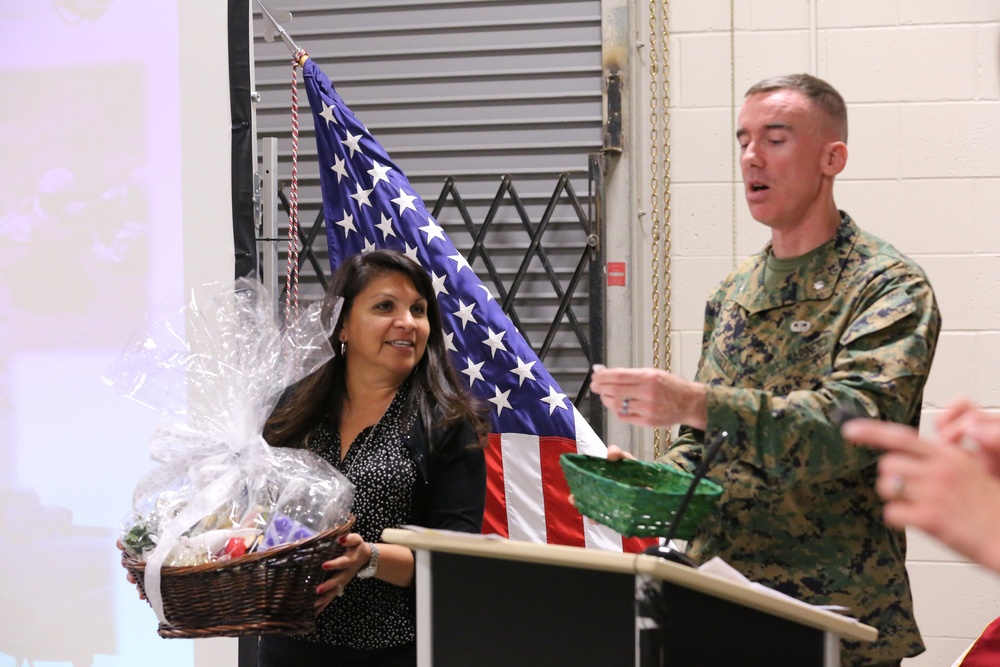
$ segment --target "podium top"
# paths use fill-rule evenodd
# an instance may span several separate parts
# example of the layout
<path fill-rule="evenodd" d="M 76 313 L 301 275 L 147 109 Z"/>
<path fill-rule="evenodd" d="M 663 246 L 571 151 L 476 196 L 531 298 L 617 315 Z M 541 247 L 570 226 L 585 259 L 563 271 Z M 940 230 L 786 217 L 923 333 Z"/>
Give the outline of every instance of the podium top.
<path fill-rule="evenodd" d="M 852 619 L 785 596 L 777 596 L 762 590 L 745 586 L 724 578 L 652 556 L 611 552 L 579 547 L 521 542 L 500 537 L 421 528 L 417 529 L 386 529 L 381 537 L 384 542 L 402 545 L 415 550 L 434 551 L 479 557 L 519 561 L 627 574 L 645 575 L 766 613 L 851 640 L 872 641 L 879 635 L 876 629 Z"/>

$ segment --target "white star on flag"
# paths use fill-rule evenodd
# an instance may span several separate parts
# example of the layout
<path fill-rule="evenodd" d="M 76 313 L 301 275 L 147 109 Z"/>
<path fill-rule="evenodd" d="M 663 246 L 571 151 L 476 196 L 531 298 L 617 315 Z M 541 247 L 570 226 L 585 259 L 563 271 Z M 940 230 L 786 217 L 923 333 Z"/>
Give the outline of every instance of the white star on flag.
<path fill-rule="evenodd" d="M 340 125 L 336 119 L 333 114 L 334 109 L 335 107 L 328 105 L 324 100 L 323 105 L 323 111 L 319 115 L 330 123 L 336 125 Z"/>
<path fill-rule="evenodd" d="M 449 294 L 445 284 L 447 276 L 447 274 L 438 276 L 435 272 L 431 271 L 432 284 L 436 297 L 443 293 L 444 294 Z"/>
<path fill-rule="evenodd" d="M 465 257 L 460 254 L 450 255 L 448 258 L 454 261 L 457 264 L 456 273 L 459 273 L 463 268 L 471 270 L 471 268 L 467 261 Z"/>
<path fill-rule="evenodd" d="M 363 205 L 371 207 L 371 203 L 369 197 L 373 190 L 364 190 L 360 184 L 357 184 L 356 194 L 349 195 L 358 202 L 359 209 Z"/>
<path fill-rule="evenodd" d="M 474 363 L 471 358 L 467 358 L 468 367 L 460 372 L 469 376 L 469 386 L 472 387 L 476 379 L 483 381 L 486 381 L 481 372 L 481 369 L 485 362 Z"/>
<path fill-rule="evenodd" d="M 390 167 L 381 165 L 377 161 L 373 161 L 374 167 L 366 172 L 373 177 L 372 187 L 375 188 L 380 181 L 384 181 L 388 183 L 387 172 L 390 171 Z"/>
<path fill-rule="evenodd" d="M 519 378 L 518 386 L 521 386 L 526 379 L 535 380 L 535 378 L 531 371 L 532 366 L 534 366 L 536 362 L 532 361 L 525 363 L 520 357 L 516 357 L 518 366 L 510 371 Z"/>
<path fill-rule="evenodd" d="M 348 178 L 348 174 L 346 170 L 346 161 L 338 156 L 336 156 L 334 160 L 334 164 L 331 166 L 331 170 L 338 174 L 338 184 L 341 180 L 341 178 Z"/>
<path fill-rule="evenodd" d="M 412 247 L 406 242 L 404 254 L 409 257 L 415 262 L 419 264 L 420 263 L 417 246 Z"/>
<path fill-rule="evenodd" d="M 459 306 L 459 310 L 453 313 L 452 314 L 461 320 L 463 332 L 465 329 L 467 324 L 472 323 L 478 323 L 474 316 L 471 314 L 476 304 L 472 303 L 466 306 L 460 298 L 458 302 Z"/>
<path fill-rule="evenodd" d="M 416 212 L 416 208 L 413 202 L 416 198 L 415 196 L 407 194 L 401 187 L 399 190 L 399 197 L 392 199 L 391 201 L 399 206 L 399 214 L 401 218 L 404 211 L 408 209 Z"/>
<path fill-rule="evenodd" d="M 507 331 L 494 332 L 491 328 L 487 328 L 488 334 L 488 338 L 481 342 L 492 350 L 491 358 L 495 358 L 496 352 L 499 350 L 507 351 L 507 349 L 501 341 Z"/>
<path fill-rule="evenodd" d="M 389 236 L 395 237 L 396 235 L 392 225 L 392 219 L 383 213 L 381 215 L 381 223 L 374 226 L 381 231 L 383 235 L 383 240 L 387 240 Z"/>
<path fill-rule="evenodd" d="M 427 234 L 427 244 L 429 245 L 433 240 L 443 238 L 444 236 L 444 230 L 440 226 L 436 224 L 432 218 L 428 218 L 428 224 L 419 228 L 419 229 Z"/>
<path fill-rule="evenodd" d="M 501 392 L 498 386 L 494 388 L 496 393 L 494 397 L 487 400 L 497 406 L 497 415 L 499 416 L 502 412 L 504 408 L 513 409 L 508 399 L 511 392 L 511 390 Z"/>
<path fill-rule="evenodd" d="M 458 350 L 454 343 L 454 333 L 444 333 L 444 341 L 446 350 L 450 351 L 457 352 Z"/>
<path fill-rule="evenodd" d="M 353 216 L 344 209 L 344 219 L 335 222 L 336 225 L 341 226 L 344 230 L 344 236 L 346 239 L 351 231 L 358 232 L 354 224 Z"/>
<path fill-rule="evenodd" d="M 347 138 L 340 142 L 350 149 L 349 159 L 353 159 L 356 151 L 360 150 L 359 142 L 363 135 L 362 134 L 352 135 L 349 130 L 347 134 Z"/>
<path fill-rule="evenodd" d="M 547 403 L 549 406 L 549 415 L 551 416 L 557 407 L 568 411 L 568 408 L 565 404 L 566 395 L 558 392 L 551 386 L 549 388 L 549 395 L 540 399 L 543 402 Z"/>

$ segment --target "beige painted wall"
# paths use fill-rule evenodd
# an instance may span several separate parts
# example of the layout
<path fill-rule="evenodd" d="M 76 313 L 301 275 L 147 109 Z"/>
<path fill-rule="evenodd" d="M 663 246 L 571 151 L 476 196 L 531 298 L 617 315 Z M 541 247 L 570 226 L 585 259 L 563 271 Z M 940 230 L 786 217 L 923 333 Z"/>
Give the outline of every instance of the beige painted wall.
<path fill-rule="evenodd" d="M 944 327 L 925 396 L 923 428 L 932 431 L 935 414 L 954 396 L 966 394 L 987 408 L 1000 410 L 1000 307 L 995 289 L 1000 283 L 1000 0 L 671 0 L 669 58 L 671 136 L 672 348 L 675 371 L 692 378 L 698 359 L 704 301 L 712 287 L 732 269 L 735 260 L 756 251 L 768 237 L 767 230 L 750 218 L 740 190 L 734 190 L 732 119 L 748 87 L 765 76 L 800 71 L 814 73 L 837 87 L 850 105 L 850 160 L 836 187 L 836 201 L 866 229 L 885 238 L 918 261 L 929 274 L 940 301 Z M 916 531 L 910 531 L 909 571 L 914 587 L 917 617 L 929 651 L 903 663 L 908 667 L 949 667 L 987 623 L 1000 614 L 1000 578 L 948 551 Z M 649 184 L 648 2 L 632 2 L 636 60 L 632 101 L 637 124 L 632 155 L 636 190 L 634 295 L 640 324 L 634 363 L 651 363 Z M 640 434 L 640 452 L 651 452 L 649 431 Z"/>

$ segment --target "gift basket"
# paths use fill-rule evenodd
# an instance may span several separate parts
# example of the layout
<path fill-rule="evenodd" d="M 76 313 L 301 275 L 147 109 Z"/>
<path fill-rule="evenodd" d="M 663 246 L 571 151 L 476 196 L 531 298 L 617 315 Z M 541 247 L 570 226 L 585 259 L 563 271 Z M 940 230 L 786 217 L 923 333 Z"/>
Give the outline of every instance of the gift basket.
<path fill-rule="evenodd" d="M 705 516 L 713 511 L 715 502 L 722 492 L 722 487 L 708 479 L 700 479 L 677 527 L 672 526 L 676 513 L 681 510 L 681 504 L 694 479 L 693 475 L 672 466 L 629 459 L 610 461 L 604 458 L 580 454 L 563 454 L 559 460 L 578 510 L 584 515 L 629 537 L 663 537 L 670 533 L 678 539 L 690 539 Z"/>
<path fill-rule="evenodd" d="M 318 303 L 282 327 L 274 317 L 273 303 L 256 280 L 242 279 L 226 289 L 211 285 L 194 291 L 188 304 L 150 317 L 117 360 L 105 371 L 104 380 L 123 395 L 158 411 L 162 418 L 150 441 L 151 458 L 158 464 L 137 483 L 118 544 L 123 563 L 157 615 L 161 637 L 190 638 L 312 631 L 314 624 L 315 587 L 326 577 L 321 565 L 344 552 L 337 538 L 351 530 L 354 488 L 350 481 L 319 456 L 306 450 L 271 448 L 261 437 L 264 423 L 285 390 L 332 358 L 329 323 L 336 321 L 337 311 L 324 317 Z"/>

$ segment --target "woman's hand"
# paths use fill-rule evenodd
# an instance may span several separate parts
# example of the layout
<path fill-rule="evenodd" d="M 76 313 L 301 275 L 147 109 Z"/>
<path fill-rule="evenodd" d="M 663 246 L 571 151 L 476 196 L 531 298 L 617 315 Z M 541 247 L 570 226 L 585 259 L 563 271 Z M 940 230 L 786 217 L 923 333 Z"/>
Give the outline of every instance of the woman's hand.
<path fill-rule="evenodd" d="M 367 565 L 371 558 L 371 546 L 357 533 L 350 533 L 338 538 L 339 543 L 345 547 L 345 551 L 341 556 L 323 563 L 323 570 L 331 572 L 330 578 L 320 584 L 316 590 L 318 597 L 314 605 L 317 614 L 324 609 L 337 597 L 343 594 L 344 589 L 360 570 Z"/>
<path fill-rule="evenodd" d="M 625 459 L 635 460 L 636 457 L 614 445 L 609 445 L 607 448 L 607 460 L 612 461 L 617 461 Z M 569 503 L 575 507 L 575 498 L 571 493 L 568 497 Z"/>
<path fill-rule="evenodd" d="M 916 430 L 903 425 L 868 419 L 856 419 L 847 422 L 842 429 L 844 436 L 854 442 L 885 450 L 879 462 L 876 492 L 885 501 L 884 520 L 890 526 L 901 529 L 911 526 L 921 529 L 972 560 L 1000 572 L 1000 534 L 997 530 L 997 516 L 1000 512 L 1000 482 L 983 463 L 978 451 L 971 451 L 950 441 L 921 438 Z"/>
<path fill-rule="evenodd" d="M 616 461 L 626 459 L 635 461 L 636 457 L 614 445 L 609 445 L 607 449 L 607 459 L 610 461 Z"/>
<path fill-rule="evenodd" d="M 138 585 L 138 583 L 134 577 L 131 572 L 127 572 L 126 578 L 128 582 L 136 586 L 137 591 L 141 600 L 145 600 L 146 597 L 142 590 Z"/>
<path fill-rule="evenodd" d="M 127 571 L 126 578 L 129 583 L 136 586 L 137 591 L 141 600 L 145 600 L 146 598 L 140 587 L 139 589 L 138 583 L 132 574 L 125 566 L 124 561 L 122 565 Z M 119 539 L 116 543 L 117 547 L 124 552 L 124 546 Z"/>
<path fill-rule="evenodd" d="M 985 412 L 967 398 L 960 398 L 953 401 L 936 419 L 937 434 L 942 440 L 959 446 L 975 456 L 991 475 L 1000 479 L 1000 415 Z"/>

